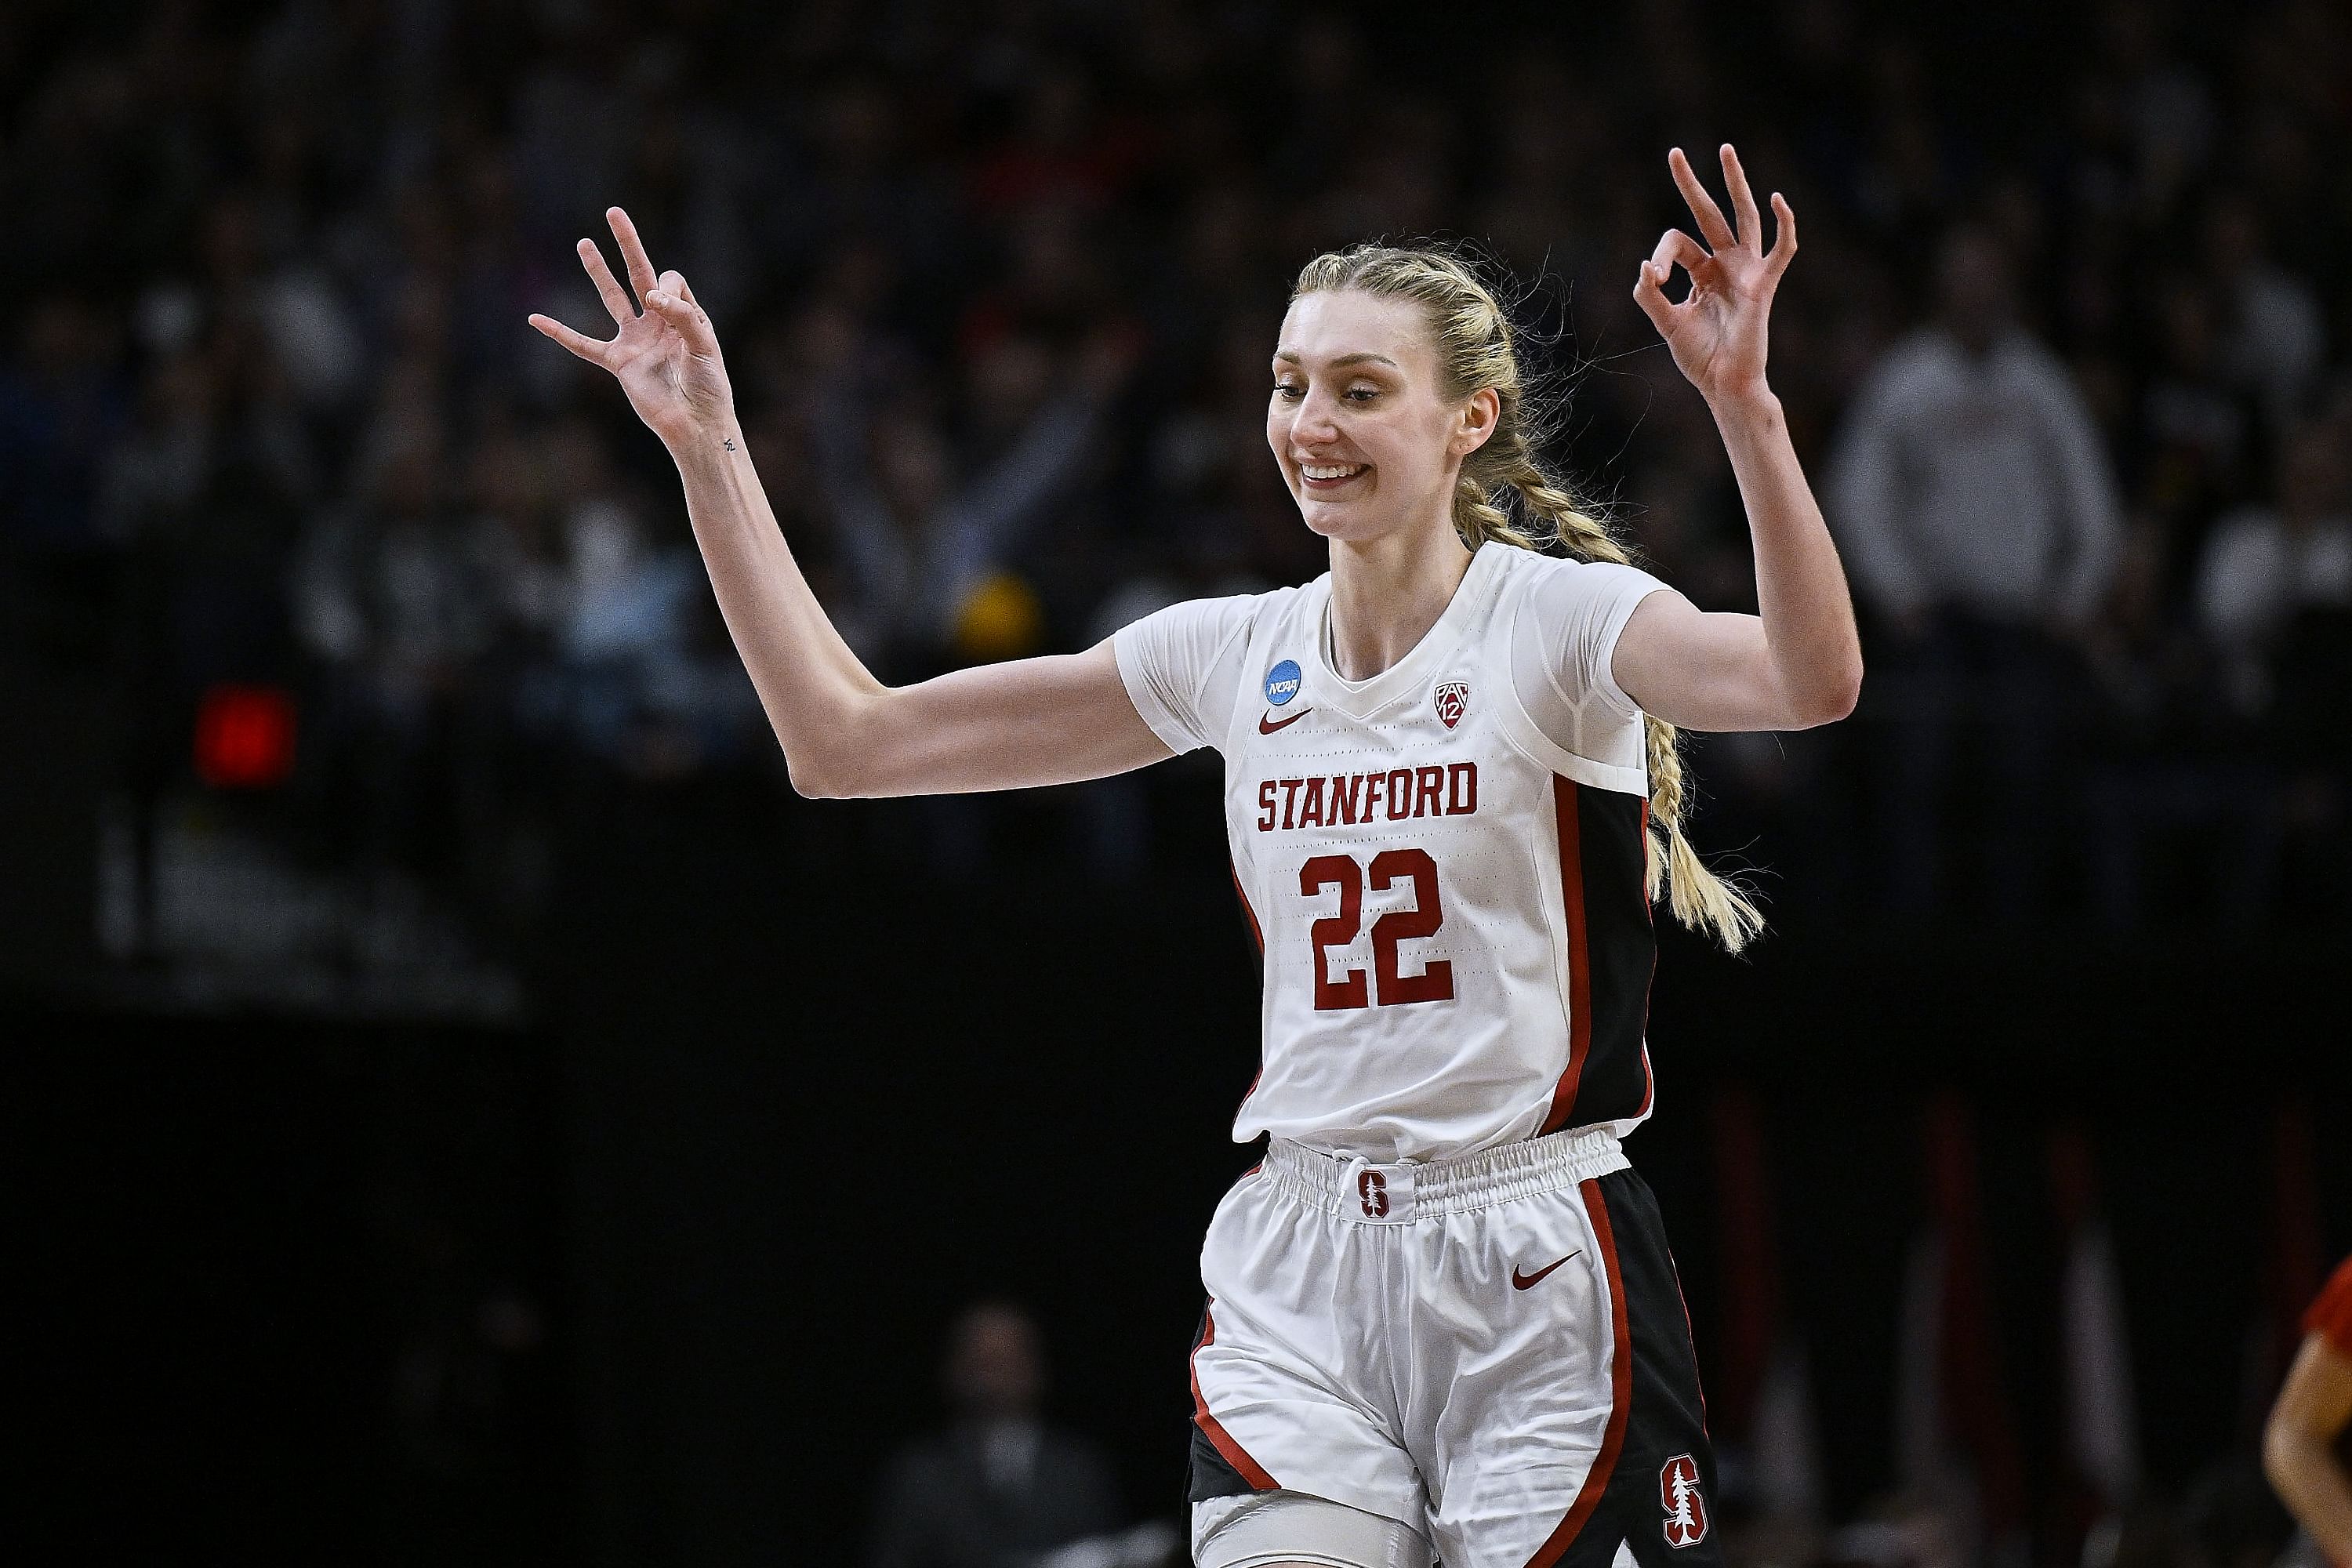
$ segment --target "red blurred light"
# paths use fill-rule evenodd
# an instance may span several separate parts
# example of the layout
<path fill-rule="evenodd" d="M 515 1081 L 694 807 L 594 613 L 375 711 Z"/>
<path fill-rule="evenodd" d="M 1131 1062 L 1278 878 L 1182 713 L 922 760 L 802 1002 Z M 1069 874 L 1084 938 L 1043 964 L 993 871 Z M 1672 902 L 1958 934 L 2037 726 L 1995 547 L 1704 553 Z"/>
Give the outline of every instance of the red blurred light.
<path fill-rule="evenodd" d="M 295 752 L 295 708 L 290 694 L 278 688 L 220 684 L 205 692 L 197 711 L 194 736 L 194 765 L 199 777 L 209 786 L 230 788 L 257 788 L 281 784 L 291 773 Z"/>

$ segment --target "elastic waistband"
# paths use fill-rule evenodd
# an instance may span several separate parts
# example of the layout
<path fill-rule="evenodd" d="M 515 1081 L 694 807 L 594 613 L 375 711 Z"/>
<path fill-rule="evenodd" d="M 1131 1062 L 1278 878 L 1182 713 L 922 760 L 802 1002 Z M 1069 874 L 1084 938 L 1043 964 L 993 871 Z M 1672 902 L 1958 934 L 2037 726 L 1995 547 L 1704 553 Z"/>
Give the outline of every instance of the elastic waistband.
<path fill-rule="evenodd" d="M 1452 1160 L 1380 1164 L 1354 1156 L 1326 1153 L 1278 1137 L 1271 1142 L 1260 1173 L 1280 1191 L 1334 1215 L 1370 1224 L 1397 1224 L 1473 1209 L 1568 1187 L 1629 1165 L 1617 1135 L 1605 1127 L 1559 1132 Z"/>

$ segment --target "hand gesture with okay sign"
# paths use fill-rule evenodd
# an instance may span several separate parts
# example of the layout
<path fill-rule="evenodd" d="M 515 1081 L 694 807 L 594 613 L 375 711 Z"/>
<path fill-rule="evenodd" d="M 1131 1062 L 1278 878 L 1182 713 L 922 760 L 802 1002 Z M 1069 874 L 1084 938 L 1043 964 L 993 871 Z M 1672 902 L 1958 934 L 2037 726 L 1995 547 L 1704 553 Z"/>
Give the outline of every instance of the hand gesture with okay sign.
<path fill-rule="evenodd" d="M 680 273 L 656 274 L 630 217 L 616 205 L 606 214 L 636 299 L 615 279 L 594 241 L 583 237 L 576 249 L 618 330 L 614 340 L 597 341 L 539 313 L 529 317 L 530 324 L 581 358 L 610 371 L 620 383 L 636 414 L 668 444 L 711 435 L 723 439 L 732 415 L 731 391 L 713 328 Z"/>
<path fill-rule="evenodd" d="M 1738 226 L 1728 222 L 1679 148 L 1669 153 L 1669 169 L 1691 210 L 1706 245 L 1678 229 L 1668 230 L 1642 268 L 1633 295 L 1660 332 L 1683 374 L 1710 404 L 1765 395 L 1769 313 L 1777 285 L 1798 249 L 1793 210 L 1778 192 L 1769 198 L 1778 223 L 1775 244 L 1765 251 L 1760 215 L 1735 150 L 1727 142 L 1719 154 Z M 1667 298 L 1664 288 L 1677 265 L 1691 277 L 1692 289 L 1679 303 Z"/>

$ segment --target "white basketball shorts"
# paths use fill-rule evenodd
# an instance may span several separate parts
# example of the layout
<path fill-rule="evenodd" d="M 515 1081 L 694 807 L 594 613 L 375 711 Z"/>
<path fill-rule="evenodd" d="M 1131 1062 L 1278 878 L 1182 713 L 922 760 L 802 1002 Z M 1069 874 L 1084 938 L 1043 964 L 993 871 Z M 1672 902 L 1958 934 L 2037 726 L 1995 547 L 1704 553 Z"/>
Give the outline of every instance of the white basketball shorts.
<path fill-rule="evenodd" d="M 1455 1161 L 1379 1165 L 1279 1141 L 1220 1204 L 1202 1252 L 1208 1301 L 1191 1362 L 1195 1414 L 1190 1476 L 1195 1562 L 1224 1562 L 1216 1538 L 1233 1521 L 1255 1517 L 1254 1534 L 1289 1514 L 1265 1509 L 1266 1493 L 1318 1499 L 1407 1526 L 1450 1568 L 1606 1568 L 1628 1556 L 1645 1568 L 1719 1563 L 1711 1512 L 1715 1477 L 1687 1320 L 1654 1200 L 1610 1133 L 1570 1131 Z M 1349 1562 L 1347 1551 L 1297 1542 L 1307 1561 Z"/>

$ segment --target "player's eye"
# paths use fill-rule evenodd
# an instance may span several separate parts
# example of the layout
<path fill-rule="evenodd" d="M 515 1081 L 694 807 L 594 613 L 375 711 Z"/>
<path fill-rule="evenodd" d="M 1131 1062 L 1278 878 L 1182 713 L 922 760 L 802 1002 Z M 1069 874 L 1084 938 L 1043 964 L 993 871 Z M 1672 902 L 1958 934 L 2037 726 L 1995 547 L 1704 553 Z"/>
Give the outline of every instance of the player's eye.
<path fill-rule="evenodd" d="M 1379 395 L 1381 389 L 1376 386 L 1360 384 L 1349 388 L 1344 395 L 1350 401 L 1360 403 L 1367 403 L 1374 399 Z"/>
<path fill-rule="evenodd" d="M 1280 381 L 1276 384 L 1274 390 L 1276 395 L 1288 401 L 1297 401 L 1304 396 L 1305 388 L 1296 382 Z"/>

